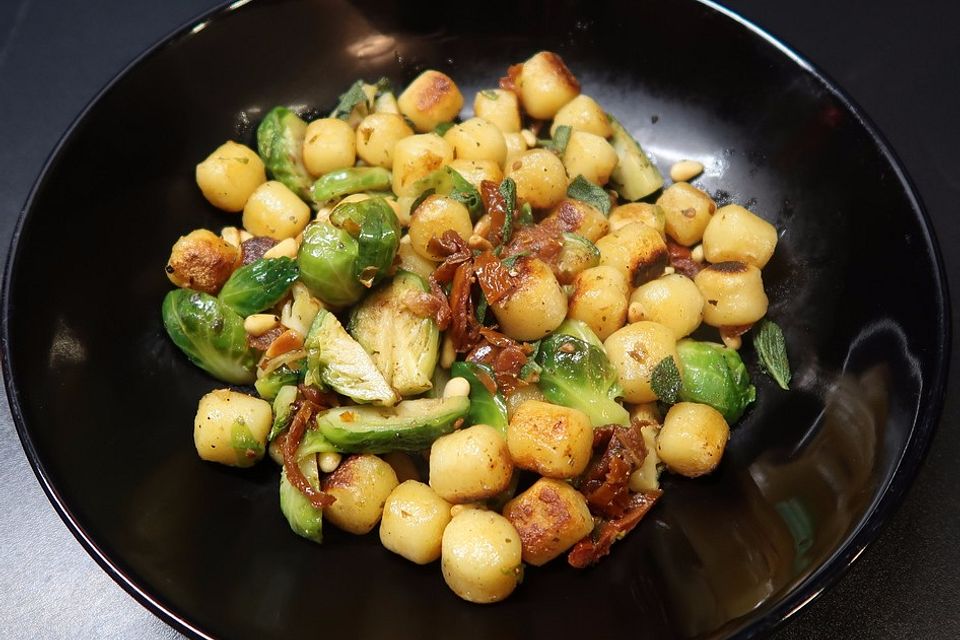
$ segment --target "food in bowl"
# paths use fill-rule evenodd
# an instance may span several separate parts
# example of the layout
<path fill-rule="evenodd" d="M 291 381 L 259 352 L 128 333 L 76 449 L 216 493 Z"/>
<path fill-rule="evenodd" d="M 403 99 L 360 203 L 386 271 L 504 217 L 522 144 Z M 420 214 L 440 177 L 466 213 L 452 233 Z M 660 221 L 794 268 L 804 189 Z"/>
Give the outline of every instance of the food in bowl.
<path fill-rule="evenodd" d="M 499 602 L 515 589 L 526 565 L 539 566 L 564 555 L 579 569 L 596 563 L 658 502 L 662 468 L 691 479 L 716 470 L 734 426 L 755 399 L 755 389 L 738 351 L 748 331 L 763 367 L 786 389 L 790 375 L 782 333 L 768 318 L 762 271 L 777 247 L 777 229 L 750 210 L 733 203 L 719 208 L 710 196 L 690 183 L 703 168 L 691 160 L 673 166 L 670 186 L 627 129 L 588 95 L 557 54 L 544 51 L 509 69 L 497 88 L 477 92 L 471 118 L 460 120 L 464 99 L 453 79 L 435 69 L 423 72 L 396 97 L 387 81 L 353 84 L 329 117 L 306 121 L 286 107 L 274 107 L 259 123 L 256 149 L 228 140 L 197 166 L 196 181 L 211 206 L 242 216 L 241 226 L 193 230 L 175 242 L 165 271 L 176 288 L 162 302 L 163 322 L 173 342 L 198 366 L 231 386 L 201 397 L 193 429 L 200 458 L 243 468 L 268 455 L 280 464 L 280 509 L 297 535 L 320 543 L 324 519 L 348 533 L 363 535 L 378 527 L 384 547 L 420 565 L 440 560 L 443 578 L 457 595 L 472 602 Z"/>

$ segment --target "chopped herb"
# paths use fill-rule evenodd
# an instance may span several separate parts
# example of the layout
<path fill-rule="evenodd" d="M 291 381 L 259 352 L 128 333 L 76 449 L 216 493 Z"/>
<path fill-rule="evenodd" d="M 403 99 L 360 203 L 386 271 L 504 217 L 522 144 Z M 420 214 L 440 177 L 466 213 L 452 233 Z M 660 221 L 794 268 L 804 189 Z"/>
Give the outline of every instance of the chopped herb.
<path fill-rule="evenodd" d="M 525 251 L 510 256 L 506 258 L 501 261 L 504 267 L 509 270 L 514 268 L 518 260 L 529 255 L 531 255 L 532 251 Z"/>
<path fill-rule="evenodd" d="M 659 400 L 667 404 L 675 404 L 679 399 L 679 394 L 682 384 L 680 373 L 672 356 L 668 356 L 657 364 L 652 373 L 651 378 L 651 388 L 657 396 Z"/>
<path fill-rule="evenodd" d="M 536 361 L 542 341 L 538 340 L 528 345 L 533 349 L 527 356 L 527 361 L 522 367 L 519 373 L 519 378 L 529 383 L 536 383 L 539 379 L 542 368 Z"/>
<path fill-rule="evenodd" d="M 479 300 L 477 304 L 475 313 L 477 321 L 482 325 L 485 321 L 487 311 L 489 307 L 489 304 L 481 289 L 478 288 L 479 292 Z"/>
<path fill-rule="evenodd" d="M 539 146 L 547 149 L 559 156 L 563 156 L 572 132 L 572 128 L 567 125 L 561 125 L 557 127 L 552 139 L 538 141 Z"/>
<path fill-rule="evenodd" d="M 501 232 L 502 245 L 506 245 L 512 237 L 513 227 L 514 212 L 516 208 L 516 184 L 512 178 L 506 178 L 500 184 L 499 191 L 504 201 L 505 217 Z"/>
<path fill-rule="evenodd" d="M 442 122 L 435 127 L 434 132 L 441 137 L 445 135 L 456 123 L 454 122 Z"/>
<path fill-rule="evenodd" d="M 775 380 L 782 389 L 787 390 L 792 376 L 786 349 L 784 336 L 780 327 L 774 322 L 764 318 L 760 323 L 754 335 L 753 343 L 758 355 L 762 369 Z"/>
<path fill-rule="evenodd" d="M 354 108 L 359 104 L 367 100 L 367 96 L 364 90 L 364 84 L 363 80 L 356 80 L 346 92 L 339 97 L 339 101 L 337 106 L 331 114 L 331 117 L 344 120 L 348 119 Z"/>
<path fill-rule="evenodd" d="M 421 193 L 412 203 L 410 209 L 410 214 L 412 215 L 425 199 L 437 191 L 433 188 L 428 188 Z"/>
<path fill-rule="evenodd" d="M 499 99 L 499 94 L 494 90 L 487 89 L 489 90 L 482 90 L 480 93 L 483 97 L 489 100 L 493 100 L 494 101 Z"/>
<path fill-rule="evenodd" d="M 611 208 L 611 200 L 609 194 L 602 188 L 592 183 L 581 175 L 578 175 L 574 181 L 569 185 L 567 193 L 568 197 L 584 202 L 598 209 L 605 215 L 609 215 Z"/>

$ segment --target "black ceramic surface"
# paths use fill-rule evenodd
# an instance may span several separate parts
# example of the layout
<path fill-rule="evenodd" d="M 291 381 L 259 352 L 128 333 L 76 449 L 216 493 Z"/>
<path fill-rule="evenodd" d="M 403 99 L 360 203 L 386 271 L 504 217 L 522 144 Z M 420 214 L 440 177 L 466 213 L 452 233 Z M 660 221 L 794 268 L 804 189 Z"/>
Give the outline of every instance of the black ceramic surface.
<path fill-rule="evenodd" d="M 811 597 L 861 550 L 911 478 L 939 412 L 948 326 L 942 275 L 919 206 L 889 155 L 837 92 L 763 38 L 706 5 L 665 2 L 583 7 L 570 3 L 534 3 L 458 18 L 455 9 L 376 8 L 364 3 L 254 3 L 224 14 L 160 47 L 114 85 L 78 123 L 39 182 L 10 258 L 5 289 L 4 362 L 13 411 L 42 480 L 72 527 L 115 576 L 187 632 L 237 638 L 344 629 L 348 636 L 381 637 L 607 635 L 625 629 L 636 637 L 693 637 L 762 630 Z M 292 536 L 277 509 L 275 468 L 235 472 L 199 462 L 189 432 L 198 397 L 217 384 L 186 363 L 163 336 L 157 309 L 168 284 L 161 269 L 172 241 L 190 228 L 231 225 L 236 219 L 209 209 L 193 183 L 193 165 L 228 136 L 250 141 L 259 114 L 277 103 L 325 111 L 353 78 L 385 75 L 404 83 L 427 65 L 454 75 L 467 96 L 493 82 L 509 64 L 542 47 L 560 51 L 589 93 L 628 124 L 665 167 L 676 157 L 712 157 L 699 184 L 721 200 L 747 203 L 783 230 L 778 256 L 765 272 L 775 317 L 786 331 L 796 372 L 794 392 L 782 393 L 758 375 L 760 402 L 737 429 L 718 474 L 696 482 L 669 482 L 664 500 L 603 565 L 582 574 L 559 565 L 529 572 L 525 585 L 505 604 L 482 608 L 461 603 L 444 586 L 437 567 L 416 568 L 382 550 L 375 536 L 353 538 L 330 531 L 322 549 Z"/>

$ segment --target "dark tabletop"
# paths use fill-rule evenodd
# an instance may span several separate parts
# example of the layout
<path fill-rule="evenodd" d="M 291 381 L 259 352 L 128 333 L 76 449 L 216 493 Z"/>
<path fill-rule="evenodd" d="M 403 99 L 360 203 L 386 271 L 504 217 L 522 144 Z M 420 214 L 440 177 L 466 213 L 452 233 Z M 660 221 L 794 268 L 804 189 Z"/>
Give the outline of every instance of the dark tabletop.
<path fill-rule="evenodd" d="M 960 116 L 960 2 L 877 0 L 871 3 L 816 0 L 728 0 L 727 5 L 791 45 L 845 88 L 890 141 L 917 186 L 932 219 L 944 254 L 954 300 L 960 300 Z M 147 46 L 214 4 L 214 0 L 98 0 L 94 2 L 0 0 L 0 257 L 4 258 L 17 216 L 45 158 L 75 115 L 117 71 Z M 960 374 L 950 380 L 942 422 L 925 463 L 906 500 L 879 537 L 836 585 L 802 610 L 775 636 L 779 638 L 960 638 L 960 588 L 957 578 L 960 561 L 960 476 L 957 472 L 959 451 Z M 0 638 L 175 638 L 179 635 L 140 606 L 106 576 L 75 541 L 47 501 L 30 468 L 14 430 L 6 403 L 0 407 L 0 550 Z M 956 349 L 950 364 L 957 373 Z"/>

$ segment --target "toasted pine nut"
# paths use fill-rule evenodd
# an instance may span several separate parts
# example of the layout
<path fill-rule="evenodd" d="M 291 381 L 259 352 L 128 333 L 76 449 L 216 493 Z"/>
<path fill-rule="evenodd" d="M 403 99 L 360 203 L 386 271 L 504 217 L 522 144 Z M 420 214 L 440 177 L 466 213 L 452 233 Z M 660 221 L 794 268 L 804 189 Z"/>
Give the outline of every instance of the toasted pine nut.
<path fill-rule="evenodd" d="M 704 169 L 703 164 L 697 161 L 689 160 L 683 160 L 673 164 L 670 169 L 670 177 L 675 182 L 685 182 L 690 180 L 702 173 Z"/>
<path fill-rule="evenodd" d="M 241 243 L 253 238 L 254 237 L 252 234 L 245 230 L 240 230 L 239 235 Z"/>
<path fill-rule="evenodd" d="M 224 227 L 221 231 L 221 236 L 224 241 L 233 246 L 239 248 L 241 243 L 240 236 L 240 231 L 235 227 Z"/>
<path fill-rule="evenodd" d="M 295 239 L 293 238 L 286 238 L 266 251 L 263 255 L 263 259 L 270 259 L 282 257 L 296 258 L 299 248 Z"/>
<path fill-rule="evenodd" d="M 482 251 L 489 250 L 493 248 L 492 244 L 485 238 L 477 234 L 472 234 L 468 240 L 468 246 L 472 249 L 477 249 Z"/>
<path fill-rule="evenodd" d="M 703 263 L 705 259 L 704 252 L 702 244 L 698 244 L 692 249 L 691 253 L 691 257 L 694 261 L 699 263 Z"/>
<path fill-rule="evenodd" d="M 528 148 L 534 148 L 537 144 L 537 137 L 530 129 L 524 129 L 520 132 Z"/>
<path fill-rule="evenodd" d="M 244 328 L 247 333 L 255 337 L 259 336 L 276 327 L 279 325 L 279 318 L 273 314 L 254 314 L 247 317 L 244 321 Z"/>
<path fill-rule="evenodd" d="M 454 377 L 446 383 L 443 392 L 443 398 L 462 397 L 467 397 L 470 393 L 470 385 L 466 378 L 460 377 Z"/>
<path fill-rule="evenodd" d="M 318 466 L 323 473 L 330 473 L 337 469 L 341 461 L 342 457 L 340 453 L 334 452 L 323 452 L 318 455 Z"/>
<path fill-rule="evenodd" d="M 721 332 L 721 337 L 724 344 L 727 347 L 734 350 L 739 350 L 742 345 L 742 339 L 740 335 L 734 335 Z"/>

